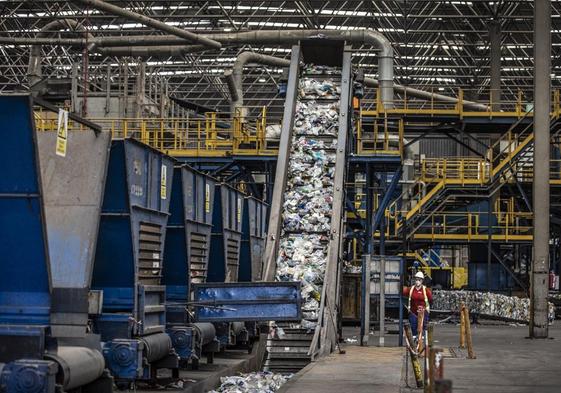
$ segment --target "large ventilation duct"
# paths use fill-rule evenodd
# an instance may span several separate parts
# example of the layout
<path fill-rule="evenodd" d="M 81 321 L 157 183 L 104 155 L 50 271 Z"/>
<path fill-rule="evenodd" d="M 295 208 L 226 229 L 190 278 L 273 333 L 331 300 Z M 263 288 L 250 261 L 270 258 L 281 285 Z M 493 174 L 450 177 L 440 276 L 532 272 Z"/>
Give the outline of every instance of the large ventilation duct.
<path fill-rule="evenodd" d="M 135 21 L 158 30 L 166 32 L 178 37 L 184 39 L 193 44 L 198 44 L 206 46 L 213 49 L 218 49 L 222 46 L 220 43 L 214 40 L 188 31 L 165 23 L 138 13 L 127 10 L 100 0 L 75 0 L 75 2 L 82 3 L 96 9 L 115 15 L 121 16 L 130 20 Z"/>
<path fill-rule="evenodd" d="M 68 29 L 84 32 L 88 35 L 88 39 L 83 41 L 89 43 L 89 50 L 94 50 L 93 38 L 84 28 L 81 24 L 74 20 L 70 19 L 60 19 L 49 23 L 42 28 L 38 35 L 39 40 L 52 32 L 61 30 Z M 28 82 L 30 87 L 41 81 L 42 77 L 41 64 L 42 59 L 41 52 L 41 43 L 32 42 L 33 45 L 31 46 L 29 63 L 28 68 Z"/>
<path fill-rule="evenodd" d="M 161 46 L 156 48 L 151 46 L 147 47 L 146 46 L 138 47 L 133 46 L 117 47 L 110 47 L 98 48 L 97 52 L 107 56 L 114 56 L 139 57 L 143 58 L 154 57 L 158 58 L 182 56 L 188 54 L 203 51 L 209 48 L 202 45 L 187 45 L 185 46 Z"/>
<path fill-rule="evenodd" d="M 242 84 L 243 80 L 243 68 L 246 64 L 253 63 L 272 66 L 283 67 L 289 67 L 291 61 L 267 55 L 247 51 L 239 54 L 235 61 L 232 70 L 225 71 L 225 75 L 231 98 L 231 113 L 233 117 L 237 109 L 243 107 L 243 88 Z"/>
<path fill-rule="evenodd" d="M 300 40 L 315 37 L 333 40 L 341 40 L 351 43 L 357 43 L 374 46 L 379 49 L 378 58 L 378 78 L 381 90 L 381 100 L 387 108 L 393 107 L 393 49 L 388 39 L 376 31 L 368 30 L 341 31 L 337 30 L 261 30 L 241 32 L 217 33 L 198 35 L 173 27 L 152 19 L 114 6 L 98 0 L 78 0 L 103 10 L 127 17 L 138 22 L 169 32 L 173 29 L 175 35 L 179 35 L 177 30 L 183 34 L 194 35 L 199 41 L 186 39 L 181 36 L 145 36 L 123 37 L 98 37 L 93 42 L 99 47 L 117 46 L 113 50 L 113 55 L 136 53 L 149 53 L 153 56 L 157 56 L 161 53 L 186 53 L 178 48 L 185 48 L 186 40 L 192 43 L 204 44 L 203 39 L 209 42 L 216 42 L 223 45 L 256 44 L 290 45 L 296 43 Z M 78 44 L 79 41 L 68 41 L 68 44 Z M 63 43 L 59 39 L 56 43 Z M 135 47 L 134 51 L 128 47 Z M 162 47 L 157 45 L 167 45 Z M 102 51 L 106 49 L 98 49 Z"/>
<path fill-rule="evenodd" d="M 433 100 L 439 103 L 451 103 L 455 104 L 459 101 L 457 98 L 416 89 L 399 85 L 394 85 L 394 91 L 400 94 L 412 97 L 428 100 Z M 469 101 L 463 100 L 463 106 L 467 109 L 479 111 L 487 111 L 490 109 L 487 105 Z M 364 78 L 364 85 L 377 88 L 379 84 L 377 80 L 369 78 Z"/>
<path fill-rule="evenodd" d="M 368 86 L 375 87 L 381 86 L 381 92 L 382 100 L 388 108 L 393 107 L 393 90 L 413 97 L 444 102 L 457 103 L 457 98 L 451 97 L 393 84 L 393 51 L 389 42 L 382 34 L 369 30 L 341 31 L 332 30 L 261 30 L 255 31 L 204 34 L 200 36 L 217 41 L 224 45 L 261 44 L 282 44 L 287 45 L 295 43 L 299 40 L 315 36 L 333 39 L 338 39 L 356 43 L 371 44 L 381 49 L 379 60 L 380 82 L 366 77 L 365 82 Z M 98 37 L 87 40 L 97 45 L 96 51 L 109 56 L 130 56 L 134 57 L 163 56 L 177 56 L 204 50 L 200 45 L 187 45 L 185 40 L 177 36 L 161 35 L 136 35 L 138 36 Z M 33 44 L 74 45 L 85 45 L 86 40 L 38 37 L 34 38 L 0 37 L 0 44 L 26 45 Z M 466 108 L 484 111 L 488 110 L 488 106 L 471 101 L 463 101 Z M 233 86 L 229 90 L 232 95 L 235 85 L 233 77 L 227 77 L 227 82 Z"/>

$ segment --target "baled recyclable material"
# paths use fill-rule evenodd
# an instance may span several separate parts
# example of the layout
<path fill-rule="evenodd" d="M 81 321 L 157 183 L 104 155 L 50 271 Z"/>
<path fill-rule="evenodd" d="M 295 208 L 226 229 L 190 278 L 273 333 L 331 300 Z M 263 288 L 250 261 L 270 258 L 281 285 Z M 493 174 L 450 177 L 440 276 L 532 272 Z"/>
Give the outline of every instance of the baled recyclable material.
<path fill-rule="evenodd" d="M 470 313 L 476 313 L 485 316 L 512 321 L 529 323 L 529 316 L 530 300 L 527 298 L 521 298 L 514 296 L 508 296 L 489 292 L 471 291 L 457 291 L 435 290 L 433 293 L 433 302 L 432 309 L 436 310 L 453 311 L 459 310 L 462 301 L 470 311 Z M 555 317 L 555 312 L 553 304 L 549 302 L 549 320 L 553 321 Z"/>

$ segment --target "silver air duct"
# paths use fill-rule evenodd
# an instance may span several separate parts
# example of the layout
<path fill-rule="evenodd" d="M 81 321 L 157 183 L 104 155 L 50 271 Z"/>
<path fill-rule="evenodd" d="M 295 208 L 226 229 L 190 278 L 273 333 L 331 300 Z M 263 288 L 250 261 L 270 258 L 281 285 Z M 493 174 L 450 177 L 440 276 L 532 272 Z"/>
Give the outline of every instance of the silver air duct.
<path fill-rule="evenodd" d="M 219 49 L 222 45 L 218 42 L 213 40 L 174 26 L 171 26 L 165 23 L 138 13 L 127 10 L 100 0 L 75 0 L 75 2 L 82 3 L 96 9 L 115 15 L 121 16 L 130 20 L 138 22 L 146 26 L 169 33 L 186 40 L 193 44 L 200 44 L 213 49 Z"/>
<path fill-rule="evenodd" d="M 270 56 L 247 51 L 239 54 L 235 61 L 231 71 L 226 71 L 225 75 L 231 98 L 231 113 L 233 117 L 237 109 L 243 107 L 243 88 L 242 84 L 243 80 L 243 68 L 246 64 L 253 63 L 281 67 L 288 67 L 291 61 Z"/>
<path fill-rule="evenodd" d="M 39 36 L 37 41 L 32 42 L 32 46 L 30 52 L 30 56 L 28 68 L 28 82 L 30 87 L 41 81 L 42 77 L 41 64 L 42 59 L 41 50 L 41 44 L 39 42 L 41 38 L 53 32 L 58 30 L 71 29 L 83 32 L 87 32 L 82 25 L 76 21 L 71 19 L 60 19 L 49 23 L 42 28 L 38 35 Z M 93 42 L 93 38 L 89 33 L 85 33 L 88 35 L 88 49 L 93 50 L 95 46 Z"/>

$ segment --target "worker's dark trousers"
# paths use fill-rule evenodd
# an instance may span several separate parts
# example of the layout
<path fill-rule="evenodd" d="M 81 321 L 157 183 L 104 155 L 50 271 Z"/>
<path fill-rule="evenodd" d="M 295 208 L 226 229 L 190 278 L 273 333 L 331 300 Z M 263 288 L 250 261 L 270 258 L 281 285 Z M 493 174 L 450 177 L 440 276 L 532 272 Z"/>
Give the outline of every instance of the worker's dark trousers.
<path fill-rule="evenodd" d="M 412 313 L 409 313 L 409 320 L 412 331 L 412 333 L 415 337 L 417 335 L 418 323 L 418 316 Z M 423 330 L 427 330 L 428 323 L 429 319 L 429 314 L 425 312 L 424 317 Z"/>

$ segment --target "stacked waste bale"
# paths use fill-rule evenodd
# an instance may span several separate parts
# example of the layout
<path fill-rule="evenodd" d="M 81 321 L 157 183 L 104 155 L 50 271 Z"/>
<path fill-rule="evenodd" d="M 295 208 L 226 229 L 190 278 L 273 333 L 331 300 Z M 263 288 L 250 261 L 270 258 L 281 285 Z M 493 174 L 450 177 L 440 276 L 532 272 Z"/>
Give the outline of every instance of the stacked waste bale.
<path fill-rule="evenodd" d="M 498 319 L 528 323 L 529 321 L 529 314 L 530 300 L 527 298 L 521 298 L 514 296 L 508 296 L 500 294 L 488 292 L 470 291 L 455 291 L 435 290 L 433 293 L 433 309 L 444 311 L 458 311 L 462 302 L 467 306 L 470 312 Z M 549 303 L 549 321 L 555 320 L 555 311 L 553 303 Z"/>
<path fill-rule="evenodd" d="M 317 322 L 320 297 L 326 268 L 334 189 L 333 188 L 339 115 L 340 82 L 333 75 L 340 75 L 340 69 L 328 67 L 306 66 L 300 79 L 292 139 L 287 184 L 285 191 L 282 218 L 283 219 L 277 264 L 276 279 L 282 281 L 300 281 L 302 285 L 304 319 L 300 325 L 304 328 L 313 328 Z"/>

